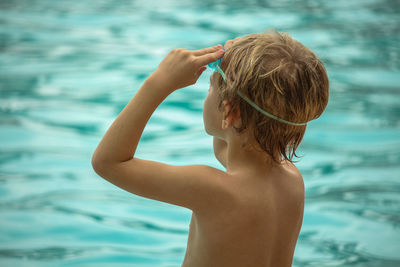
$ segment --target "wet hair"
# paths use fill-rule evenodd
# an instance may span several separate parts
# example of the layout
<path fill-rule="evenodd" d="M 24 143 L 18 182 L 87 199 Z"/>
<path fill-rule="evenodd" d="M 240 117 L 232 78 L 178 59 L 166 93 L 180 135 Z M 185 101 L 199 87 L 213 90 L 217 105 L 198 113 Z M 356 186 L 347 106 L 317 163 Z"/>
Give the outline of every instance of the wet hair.
<path fill-rule="evenodd" d="M 329 81 L 324 65 L 312 51 L 299 42 L 291 38 L 289 34 L 270 30 L 263 33 L 250 34 L 236 41 L 225 53 L 220 67 L 226 74 L 226 83 L 220 75 L 215 74 L 213 87 L 216 88 L 220 98 L 219 109 L 223 111 L 222 101 L 227 100 L 231 105 L 231 111 L 239 108 L 242 126 L 234 129 L 240 134 L 243 130 L 250 130 L 261 149 L 268 153 L 275 162 L 279 163 L 283 158 L 293 163 L 293 156 L 298 157 L 296 151 L 303 138 L 307 125 L 299 126 L 290 125 L 273 119 L 262 114 L 239 97 L 235 91 L 239 91 L 262 109 L 285 120 L 293 122 L 306 122 L 318 118 L 327 106 L 329 95 Z"/>

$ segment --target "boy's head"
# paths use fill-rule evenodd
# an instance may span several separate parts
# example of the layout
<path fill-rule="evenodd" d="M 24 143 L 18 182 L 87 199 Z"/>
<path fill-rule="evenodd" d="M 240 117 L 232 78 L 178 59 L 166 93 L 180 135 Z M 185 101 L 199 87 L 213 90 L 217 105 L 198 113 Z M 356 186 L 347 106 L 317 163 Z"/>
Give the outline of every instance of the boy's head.
<path fill-rule="evenodd" d="M 239 96 L 237 91 L 243 95 L 263 110 L 286 121 L 298 123 L 305 122 L 318 118 L 324 110 L 328 102 L 329 92 L 329 83 L 326 71 L 322 63 L 313 52 L 287 34 L 274 31 L 269 31 L 259 34 L 250 34 L 234 42 L 232 46 L 227 49 L 222 60 L 221 67 L 226 77 L 226 82 L 219 73 L 215 73 L 211 85 L 219 96 L 219 110 L 223 111 L 223 101 L 228 102 L 233 110 L 239 111 L 241 122 L 241 126 L 234 129 L 239 133 L 246 130 L 253 135 L 259 146 L 271 156 L 274 161 L 279 162 L 283 158 L 292 161 L 293 156 L 297 156 L 295 152 L 305 133 L 306 125 L 291 125 L 272 118 L 261 113 Z"/>

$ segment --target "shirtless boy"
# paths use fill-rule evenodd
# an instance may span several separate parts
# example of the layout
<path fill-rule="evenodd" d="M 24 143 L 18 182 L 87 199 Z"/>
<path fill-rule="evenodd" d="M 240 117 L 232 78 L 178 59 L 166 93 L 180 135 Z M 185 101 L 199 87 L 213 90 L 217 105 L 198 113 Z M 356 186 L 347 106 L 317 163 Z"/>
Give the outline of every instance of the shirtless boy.
<path fill-rule="evenodd" d="M 193 210 L 186 253 L 182 267 L 291 267 L 297 239 L 302 225 L 304 203 L 304 187 L 302 175 L 293 164 L 296 149 L 302 140 L 306 127 L 306 123 L 320 116 L 328 103 L 329 83 L 325 68 L 315 54 L 288 35 L 272 31 L 259 34 L 252 34 L 226 42 L 223 50 L 221 45 L 193 51 L 174 49 L 163 60 L 154 73 L 149 76 L 136 94 L 125 107 L 107 131 L 92 157 L 92 165 L 97 174 L 119 187 L 140 196 L 181 206 Z M 135 152 L 145 126 L 153 112 L 166 97 L 176 90 L 194 84 L 208 64 L 213 63 L 216 70 L 211 76 L 209 93 L 204 103 L 203 118 L 206 132 L 214 137 L 213 145 L 216 157 L 226 169 L 226 171 L 203 165 L 175 166 L 153 161 L 136 158 Z M 214 61 L 223 58 L 219 65 Z"/>

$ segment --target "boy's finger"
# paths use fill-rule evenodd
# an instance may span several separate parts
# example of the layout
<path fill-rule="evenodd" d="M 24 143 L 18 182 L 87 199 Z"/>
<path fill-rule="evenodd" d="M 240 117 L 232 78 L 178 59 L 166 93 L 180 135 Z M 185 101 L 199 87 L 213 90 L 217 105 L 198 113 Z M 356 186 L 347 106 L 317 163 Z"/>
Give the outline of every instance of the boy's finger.
<path fill-rule="evenodd" d="M 222 57 L 225 52 L 224 50 L 220 49 L 214 52 L 202 55 L 198 57 L 197 58 L 196 60 L 197 64 L 201 66 L 206 65 L 217 60 Z"/>
<path fill-rule="evenodd" d="M 225 50 L 229 49 L 235 42 L 240 40 L 242 38 L 240 37 L 236 37 L 235 39 L 229 40 L 225 42 L 224 47 Z"/>
<path fill-rule="evenodd" d="M 219 45 L 215 46 L 201 49 L 199 50 L 193 51 L 193 54 L 196 56 L 201 56 L 205 54 L 211 53 L 217 51 L 217 50 L 222 48 L 222 45 Z"/>

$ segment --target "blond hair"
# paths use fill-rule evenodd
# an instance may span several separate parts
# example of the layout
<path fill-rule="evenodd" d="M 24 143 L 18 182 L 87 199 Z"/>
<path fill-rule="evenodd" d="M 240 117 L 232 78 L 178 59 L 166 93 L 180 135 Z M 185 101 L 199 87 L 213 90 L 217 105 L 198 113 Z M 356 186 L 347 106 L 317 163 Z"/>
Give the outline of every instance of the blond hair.
<path fill-rule="evenodd" d="M 255 138 L 261 149 L 268 153 L 275 162 L 279 162 L 283 158 L 293 163 L 293 156 L 297 157 L 296 150 L 303 138 L 306 126 L 296 126 L 287 124 L 264 115 L 255 109 L 238 96 L 237 91 L 244 95 L 263 110 L 287 121 L 302 123 L 318 118 L 327 106 L 329 94 L 329 80 L 323 64 L 314 53 L 299 42 L 291 38 L 289 34 L 269 30 L 264 33 L 257 33 L 248 35 L 238 40 L 226 51 L 221 64 L 221 69 L 225 72 L 226 83 L 220 75 L 214 80 L 214 86 L 218 91 L 220 98 L 219 107 L 222 111 L 222 100 L 228 100 L 232 106 L 231 110 L 239 109 L 242 122 L 241 128 L 235 128 L 238 133 L 246 129 L 251 129 Z"/>

